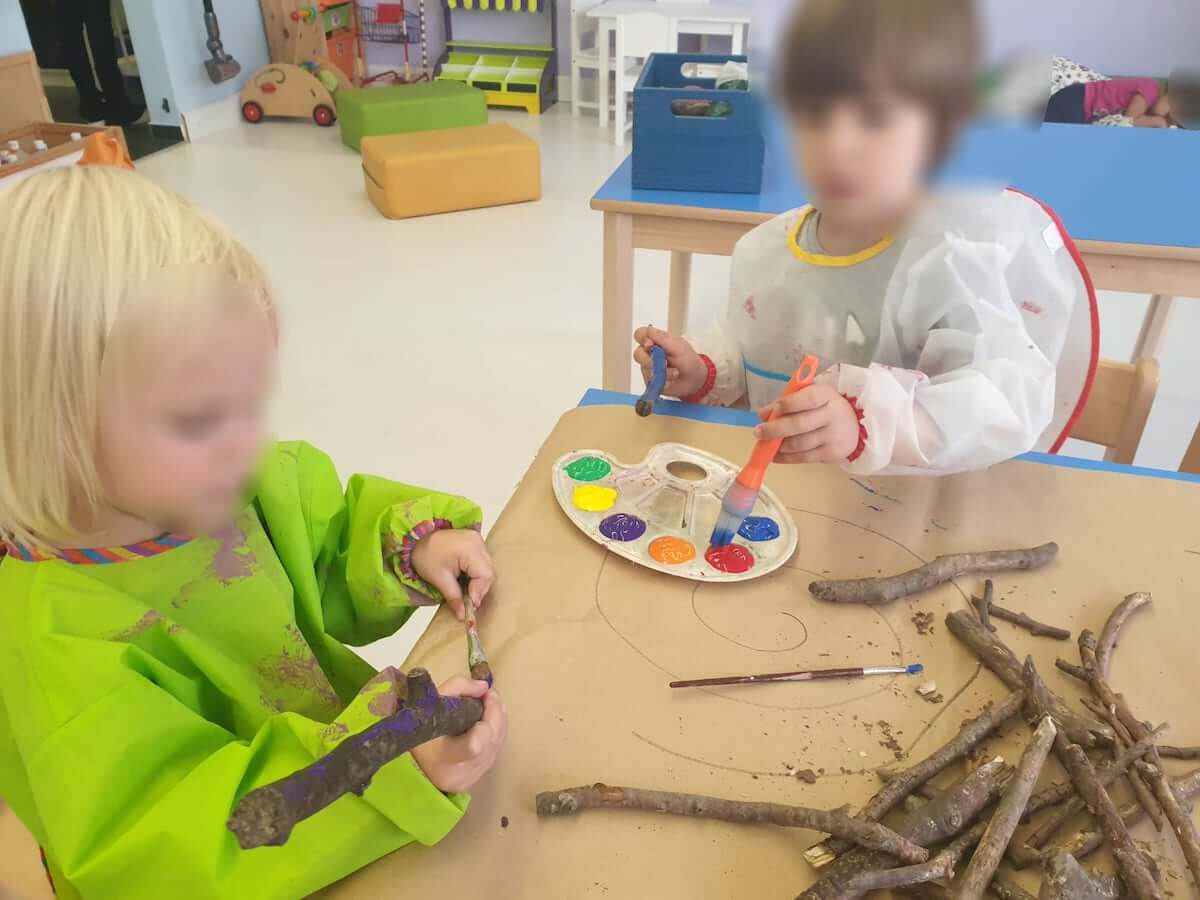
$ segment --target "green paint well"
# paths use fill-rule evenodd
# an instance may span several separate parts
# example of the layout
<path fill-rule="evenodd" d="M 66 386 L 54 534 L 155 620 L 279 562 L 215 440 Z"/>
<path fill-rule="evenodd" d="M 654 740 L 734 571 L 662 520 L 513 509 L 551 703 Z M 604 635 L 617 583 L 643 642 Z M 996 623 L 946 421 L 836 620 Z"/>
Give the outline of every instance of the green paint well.
<path fill-rule="evenodd" d="M 592 456 L 588 456 L 577 459 L 565 467 L 565 472 L 573 481 L 588 482 L 596 481 L 605 477 L 611 472 L 611 465 L 606 460 Z"/>

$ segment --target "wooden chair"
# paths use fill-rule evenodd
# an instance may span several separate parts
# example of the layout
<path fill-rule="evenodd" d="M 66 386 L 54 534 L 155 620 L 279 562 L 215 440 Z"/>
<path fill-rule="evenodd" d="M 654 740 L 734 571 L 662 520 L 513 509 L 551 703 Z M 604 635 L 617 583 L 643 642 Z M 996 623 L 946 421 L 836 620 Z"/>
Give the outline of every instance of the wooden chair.
<path fill-rule="evenodd" d="M 1181 472 L 1200 474 L 1200 426 L 1198 426 L 1196 431 L 1183 459 L 1180 469 Z"/>
<path fill-rule="evenodd" d="M 1135 363 L 1100 360 L 1091 395 L 1081 418 L 1071 433 L 1071 438 L 1107 447 L 1104 460 L 1124 464 L 1133 464 L 1159 385 L 1159 365 L 1156 359 L 1144 358 Z"/>

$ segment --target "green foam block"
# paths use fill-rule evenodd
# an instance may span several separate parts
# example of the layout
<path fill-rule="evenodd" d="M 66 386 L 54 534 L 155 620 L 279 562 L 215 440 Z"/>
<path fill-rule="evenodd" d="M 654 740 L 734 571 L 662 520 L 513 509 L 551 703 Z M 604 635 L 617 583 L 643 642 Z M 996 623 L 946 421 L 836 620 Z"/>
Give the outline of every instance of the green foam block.
<path fill-rule="evenodd" d="M 444 129 L 487 124 L 486 97 L 482 91 L 462 83 L 450 81 L 434 81 L 398 86 L 338 90 L 336 100 L 338 121 L 343 143 L 359 152 L 362 137 Z"/>

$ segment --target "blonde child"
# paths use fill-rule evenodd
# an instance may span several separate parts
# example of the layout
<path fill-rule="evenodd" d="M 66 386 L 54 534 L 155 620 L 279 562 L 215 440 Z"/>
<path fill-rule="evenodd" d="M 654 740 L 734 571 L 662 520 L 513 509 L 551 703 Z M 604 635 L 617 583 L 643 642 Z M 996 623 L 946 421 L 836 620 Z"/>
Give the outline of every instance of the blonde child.
<path fill-rule="evenodd" d="M 755 429 L 759 438 L 783 438 L 780 462 L 833 462 L 857 472 L 940 473 L 985 466 L 1030 449 L 1076 412 L 1087 376 L 1087 361 L 1057 378 L 1068 336 L 1090 342 L 1085 315 L 1088 289 L 1064 233 L 1034 200 L 1007 190 L 935 197 L 926 186 L 971 111 L 976 59 L 976 12 L 968 0 L 806 0 L 784 36 L 778 66 L 779 92 L 791 123 L 797 158 L 814 206 L 786 213 L 748 233 L 735 248 L 729 304 L 712 329 L 693 341 L 652 327 L 637 329 L 635 359 L 649 377 L 650 349 L 659 344 L 668 354 L 668 394 L 695 402 L 747 406 L 778 418 Z M 825 367 L 815 385 L 781 401 L 776 399 L 787 378 L 810 353 Z"/>
<path fill-rule="evenodd" d="M 96 165 L 37 175 L 0 197 L 0 537 L 8 554 L 0 560 L 0 793 L 40 842 L 58 897 L 300 898 L 411 842 L 437 843 L 464 814 L 467 790 L 494 764 L 507 725 L 500 699 L 482 683 L 452 678 L 442 692 L 484 698 L 485 718 L 463 737 L 433 741 L 382 768 L 363 797 L 347 797 L 298 827 L 285 847 L 242 852 L 224 824 L 240 795 L 312 762 L 395 707 L 394 684 L 346 647 L 392 634 L 418 603 L 446 599 L 461 616 L 460 573 L 470 577 L 470 595 L 481 601 L 493 581 L 493 566 L 479 534 L 480 510 L 467 500 L 360 475 L 343 490 L 330 460 L 307 443 L 278 444 L 264 452 L 264 411 L 276 359 L 276 306 L 264 274 L 251 255 L 211 219 L 134 173 Z"/>

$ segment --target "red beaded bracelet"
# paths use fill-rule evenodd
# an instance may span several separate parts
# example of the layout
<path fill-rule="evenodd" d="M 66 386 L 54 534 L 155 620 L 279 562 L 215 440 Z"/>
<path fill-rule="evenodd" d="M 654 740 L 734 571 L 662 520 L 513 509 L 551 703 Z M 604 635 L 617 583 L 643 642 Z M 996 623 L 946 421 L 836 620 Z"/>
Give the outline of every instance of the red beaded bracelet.
<path fill-rule="evenodd" d="M 847 457 L 847 461 L 852 463 L 858 459 L 865 450 L 868 434 L 867 430 L 864 423 L 864 411 L 861 406 L 857 397 L 844 394 L 842 395 L 851 405 L 857 417 L 859 434 L 858 442 L 853 452 Z"/>
<path fill-rule="evenodd" d="M 707 370 L 707 374 L 706 379 L 702 387 L 695 393 L 685 398 L 681 398 L 682 402 L 689 403 L 700 403 L 714 388 L 717 376 L 717 370 L 715 364 L 710 357 L 704 354 L 700 354 L 700 358 L 705 365 Z"/>

